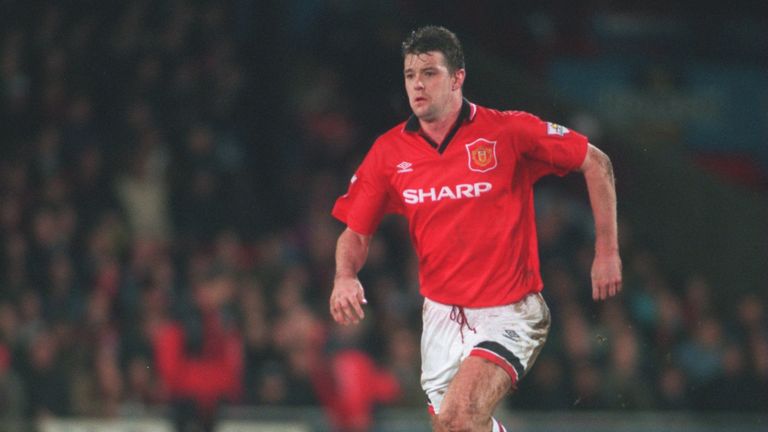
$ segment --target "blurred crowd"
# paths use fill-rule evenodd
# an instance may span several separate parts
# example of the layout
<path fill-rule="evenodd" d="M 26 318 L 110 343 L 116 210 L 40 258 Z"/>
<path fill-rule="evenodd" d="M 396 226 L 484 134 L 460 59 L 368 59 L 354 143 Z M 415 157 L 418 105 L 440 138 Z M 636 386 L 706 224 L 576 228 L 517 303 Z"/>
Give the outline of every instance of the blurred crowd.
<path fill-rule="evenodd" d="M 52 416 L 133 416 L 170 406 L 179 425 L 192 421 L 212 422 L 220 405 L 323 405 L 340 430 L 365 430 L 378 403 L 421 408 L 419 341 L 421 305 L 412 250 L 402 220 L 385 219 L 361 276 L 369 302 L 365 323 L 355 329 L 332 326 L 327 309 L 336 237 L 343 227 L 328 212 L 373 138 L 408 114 L 400 85 L 398 42 L 418 20 L 418 2 L 401 1 L 389 8 L 359 7 L 356 2 L 132 1 L 115 5 L 87 2 L 77 11 L 52 2 L 0 2 L 8 13 L 0 17 L 0 400 L 0 419 L 37 419 Z M 592 226 L 586 197 L 568 179 L 542 182 L 537 198 L 542 274 L 554 321 L 549 343 L 509 408 L 544 409 L 674 409 L 756 411 L 768 409 L 768 304 L 764 294 L 713 285 L 704 274 L 679 274 L 661 263 L 631 228 L 643 221 L 621 220 L 626 292 L 616 300 L 594 305 L 588 289 Z M 535 34 L 509 35 L 496 49 L 533 59 L 528 67 L 539 68 Z M 550 50 L 580 52 L 577 37 L 562 47 L 548 38 Z M 480 25 L 469 15 L 456 25 L 466 32 Z M 551 34 L 582 34 L 569 26 L 555 27 Z M 412 19 L 399 22 L 395 16 L 405 11 Z"/>

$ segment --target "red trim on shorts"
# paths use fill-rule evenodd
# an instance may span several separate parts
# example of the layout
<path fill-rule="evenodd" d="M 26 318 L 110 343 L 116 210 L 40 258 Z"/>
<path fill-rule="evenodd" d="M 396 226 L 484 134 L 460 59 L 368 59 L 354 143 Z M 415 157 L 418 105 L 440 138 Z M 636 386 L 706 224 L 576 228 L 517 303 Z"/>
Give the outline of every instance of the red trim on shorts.
<path fill-rule="evenodd" d="M 507 432 L 506 428 L 505 428 L 501 422 L 494 418 L 493 417 L 493 421 L 497 424 L 500 431 L 503 432 Z"/>
<path fill-rule="evenodd" d="M 435 417 L 436 415 L 436 413 L 433 405 L 429 403 L 427 409 L 430 416 Z"/>
<path fill-rule="evenodd" d="M 483 358 L 497 365 L 503 369 L 509 375 L 512 380 L 512 385 L 514 386 L 518 380 L 518 376 L 517 372 L 511 364 L 504 359 L 504 358 L 493 352 L 485 349 L 479 348 L 474 348 L 469 354 L 469 356 L 475 356 Z"/>

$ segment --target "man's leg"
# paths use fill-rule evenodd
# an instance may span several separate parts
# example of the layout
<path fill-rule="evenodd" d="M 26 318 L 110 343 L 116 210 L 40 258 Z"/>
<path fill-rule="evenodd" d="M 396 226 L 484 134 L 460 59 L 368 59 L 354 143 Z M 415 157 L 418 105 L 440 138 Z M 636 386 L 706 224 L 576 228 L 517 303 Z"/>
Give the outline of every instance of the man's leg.
<path fill-rule="evenodd" d="M 461 364 L 446 393 L 441 405 L 438 415 L 433 418 L 433 427 L 435 431 L 446 432 L 492 432 L 493 425 L 492 414 L 499 402 L 511 390 L 513 383 L 509 374 L 499 366 L 478 356 L 469 356 Z"/>

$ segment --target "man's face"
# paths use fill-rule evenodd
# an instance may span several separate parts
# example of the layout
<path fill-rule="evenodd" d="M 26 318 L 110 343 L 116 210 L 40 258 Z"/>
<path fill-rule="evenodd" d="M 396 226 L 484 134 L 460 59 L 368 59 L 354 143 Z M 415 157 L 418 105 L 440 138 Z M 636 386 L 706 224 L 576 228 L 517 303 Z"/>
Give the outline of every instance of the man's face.
<path fill-rule="evenodd" d="M 404 61 L 404 72 L 405 86 L 408 96 L 410 105 L 415 115 L 422 121 L 429 122 L 440 120 L 446 115 L 450 114 L 450 103 L 453 96 L 460 95 L 465 70 L 459 69 L 451 73 L 446 65 L 444 55 L 436 50 L 425 53 L 415 54 L 406 54 Z"/>

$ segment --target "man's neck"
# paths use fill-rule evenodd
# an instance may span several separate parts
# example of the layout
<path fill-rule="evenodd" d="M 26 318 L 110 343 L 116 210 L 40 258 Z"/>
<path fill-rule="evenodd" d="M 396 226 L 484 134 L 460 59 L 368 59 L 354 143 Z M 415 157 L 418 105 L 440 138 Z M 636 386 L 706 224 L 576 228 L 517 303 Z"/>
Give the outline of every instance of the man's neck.
<path fill-rule="evenodd" d="M 459 115 L 463 101 L 462 97 L 457 97 L 451 104 L 450 108 L 445 115 L 440 118 L 429 121 L 419 120 L 420 126 L 423 133 L 435 142 L 439 144 L 443 141 L 455 123 Z"/>

